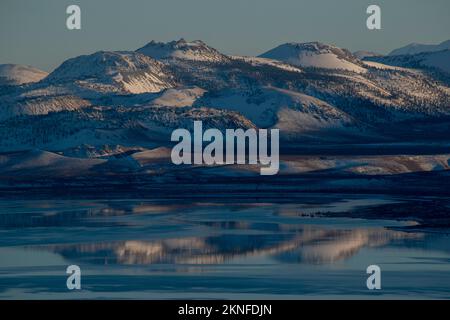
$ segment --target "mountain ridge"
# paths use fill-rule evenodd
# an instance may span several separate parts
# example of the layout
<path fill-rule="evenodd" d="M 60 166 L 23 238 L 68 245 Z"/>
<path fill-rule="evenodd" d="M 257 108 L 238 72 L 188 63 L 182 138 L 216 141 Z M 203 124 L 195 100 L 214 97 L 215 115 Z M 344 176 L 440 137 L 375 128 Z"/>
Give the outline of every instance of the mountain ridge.
<path fill-rule="evenodd" d="M 402 55 L 412 55 L 420 53 L 431 52 L 446 50 L 450 49 L 450 40 L 446 40 L 438 44 L 428 44 L 412 43 L 403 47 L 396 49 L 392 51 L 388 54 L 389 56 Z"/>
<path fill-rule="evenodd" d="M 69 59 L 64 62 L 44 79 L 49 83 L 56 82 L 70 82 L 77 81 L 81 86 L 107 92 L 112 91 L 134 93 L 157 92 L 174 86 L 173 76 L 167 73 L 165 66 L 158 61 L 139 53 L 128 51 L 99 51 L 89 55 L 84 55 Z M 103 88 L 101 86 L 93 87 L 96 84 L 102 84 Z"/>
<path fill-rule="evenodd" d="M 339 48 L 335 46 L 325 44 L 318 42 L 314 42 L 300 43 L 293 42 L 280 45 L 260 55 L 259 57 L 278 60 L 302 67 L 311 67 L 329 69 L 341 69 L 356 72 L 364 72 L 364 68 L 358 59 L 351 54 L 348 50 Z"/>
<path fill-rule="evenodd" d="M 366 60 L 378 62 L 388 65 L 402 67 L 419 69 L 432 70 L 436 70 L 450 75 L 450 49 L 445 49 L 445 50 L 425 52 L 422 52 L 414 54 L 410 54 L 396 55 L 380 57 L 367 57 Z"/>
<path fill-rule="evenodd" d="M 209 46 L 201 40 L 187 41 L 182 38 L 180 40 L 165 43 L 161 42 L 152 41 L 135 51 L 157 60 L 174 59 L 197 61 L 220 62 L 225 62 L 229 60 L 229 58 L 215 49 Z"/>
<path fill-rule="evenodd" d="M 166 43 L 151 42 L 142 48 L 157 50 L 146 54 L 136 51 L 102 51 L 69 59 L 64 62 L 47 77 L 38 82 L 0 92 L 0 151 L 7 152 L 24 148 L 38 148 L 66 154 L 101 154 L 103 150 L 119 150 L 161 147 L 170 147 L 170 130 L 181 127 L 190 129 L 194 120 L 204 121 L 205 127 L 215 127 L 221 130 L 229 128 L 279 128 L 282 140 L 294 143 L 347 143 L 373 141 L 413 141 L 417 139 L 444 139 L 450 115 L 450 92 L 449 87 L 428 73 L 416 72 L 412 69 L 390 67 L 381 63 L 372 64 L 362 61 L 347 50 L 318 42 L 282 44 L 259 57 L 226 56 L 202 42 L 181 40 Z"/>
<path fill-rule="evenodd" d="M 37 82 L 43 79 L 48 76 L 48 73 L 31 66 L 26 65 L 12 64 L 0 64 L 0 85 L 20 85 Z"/>

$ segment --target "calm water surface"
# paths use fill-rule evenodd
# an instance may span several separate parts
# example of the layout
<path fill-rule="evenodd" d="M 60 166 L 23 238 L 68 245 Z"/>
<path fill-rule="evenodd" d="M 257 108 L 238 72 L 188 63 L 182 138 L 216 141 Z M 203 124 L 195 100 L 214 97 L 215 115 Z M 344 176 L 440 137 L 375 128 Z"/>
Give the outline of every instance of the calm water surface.
<path fill-rule="evenodd" d="M 338 212 L 347 211 L 358 206 L 372 206 L 398 200 L 385 197 L 368 197 L 315 195 L 297 199 L 295 203 L 245 202 L 238 204 L 227 201 L 145 200 L 0 200 L 0 299 L 20 298 L 42 299 L 51 298 L 205 298 L 287 299 L 295 298 L 450 298 L 450 236 L 442 233 L 404 232 L 397 228 L 413 222 L 314 217 L 313 213 L 324 211 Z M 82 273 L 82 291 L 67 291 L 65 268 L 72 263 L 80 266 Z M 374 292 L 366 288 L 366 267 L 372 264 L 380 265 L 382 272 L 382 290 Z"/>

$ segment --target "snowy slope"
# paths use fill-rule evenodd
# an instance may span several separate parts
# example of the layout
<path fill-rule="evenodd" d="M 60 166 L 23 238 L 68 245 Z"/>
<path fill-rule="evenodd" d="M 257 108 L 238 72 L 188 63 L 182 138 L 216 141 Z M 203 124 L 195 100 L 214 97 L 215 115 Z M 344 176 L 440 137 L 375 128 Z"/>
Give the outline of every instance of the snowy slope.
<path fill-rule="evenodd" d="M 47 114 L 51 112 L 68 111 L 75 111 L 92 105 L 91 102 L 76 95 L 68 94 L 53 95 L 44 90 L 44 92 L 34 95 L 29 92 L 21 93 L 14 95 L 0 97 L 0 122 L 17 116 L 26 115 L 40 115 Z"/>
<path fill-rule="evenodd" d="M 40 81 L 48 75 L 48 73 L 30 66 L 14 64 L 0 64 L 0 85 L 18 85 L 36 82 Z"/>
<path fill-rule="evenodd" d="M 194 102 L 204 94 L 206 90 L 196 87 L 189 88 L 169 89 L 165 90 L 160 96 L 150 102 L 154 105 L 160 106 L 181 107 L 192 106 Z"/>
<path fill-rule="evenodd" d="M 116 106 L 114 107 L 92 107 L 76 111 L 55 112 L 44 115 L 11 118 L 0 123 L 0 151 L 14 151 L 37 148 L 52 151 L 60 151 L 68 155 L 91 155 L 96 156 L 116 153 L 131 149 L 152 148 L 165 145 L 170 145 L 170 136 L 173 130 L 179 128 L 193 129 L 194 120 L 202 120 L 204 128 L 217 128 L 221 129 L 232 128 L 253 128 L 254 124 L 238 113 L 210 108 L 191 108 L 148 106 L 128 108 Z"/>
<path fill-rule="evenodd" d="M 351 172 L 361 174 L 373 175 L 380 174 L 395 174 L 427 171 L 450 170 L 450 155 L 446 154 L 430 155 L 410 156 L 406 155 L 378 156 L 360 156 L 356 157 L 348 156 L 334 156 L 324 157 L 306 156 L 294 157 L 285 162 L 285 173 L 291 173 L 310 172 L 314 171 L 327 170 Z"/>
<path fill-rule="evenodd" d="M 0 175 L 11 174 L 17 174 L 29 176 L 42 175 L 73 176 L 75 175 L 88 173 L 94 166 L 104 163 L 106 160 L 94 159 L 82 159 L 66 157 L 50 152 L 34 149 L 33 150 L 12 154 L 0 155 Z"/>
<path fill-rule="evenodd" d="M 450 48 L 450 40 L 448 40 L 436 45 L 430 44 L 423 44 L 413 43 L 403 47 L 394 50 L 390 53 L 389 54 L 390 56 L 401 55 L 412 55 L 420 53 L 429 52 L 433 52 L 445 50 L 449 50 Z"/>
<path fill-rule="evenodd" d="M 158 163 L 166 163 L 170 162 L 171 154 L 171 150 L 170 148 L 162 147 L 135 153 L 132 156 L 132 158 L 142 165 L 146 165 Z"/>
<path fill-rule="evenodd" d="M 330 69 L 338 69 L 360 73 L 365 71 L 359 60 L 346 50 L 317 42 L 312 42 L 308 43 L 289 43 L 283 44 L 261 55 L 259 57 L 279 60 L 296 66 L 305 67 L 310 67 Z"/>
<path fill-rule="evenodd" d="M 166 43 L 152 41 L 143 47 L 135 51 L 158 60 L 171 59 L 177 59 L 210 62 L 225 62 L 229 60 L 229 58 L 218 51 L 199 40 L 189 42 L 183 39 Z"/>
<path fill-rule="evenodd" d="M 70 83 L 74 82 L 82 88 L 102 92 L 134 93 L 157 92 L 167 88 L 173 87 L 175 83 L 172 76 L 161 63 L 144 55 L 134 52 L 115 52 L 102 51 L 89 55 L 81 56 L 67 60 L 47 77 L 46 81 L 50 83 Z"/>
<path fill-rule="evenodd" d="M 384 64 L 378 62 L 370 61 L 363 61 L 364 65 L 374 68 L 382 70 L 393 70 L 409 72 L 417 72 L 413 69 L 405 68 Z"/>
<path fill-rule="evenodd" d="M 240 60 L 255 66 L 270 66 L 281 69 L 282 70 L 296 72 L 301 72 L 303 71 L 299 68 L 294 66 L 277 60 L 266 58 L 257 57 L 245 56 L 231 56 L 231 58 L 236 60 Z"/>
<path fill-rule="evenodd" d="M 354 130 L 356 124 L 352 118 L 337 108 L 321 100 L 308 95 L 289 90 L 272 87 L 264 87 L 254 92 L 232 91 L 224 91 L 221 95 L 205 96 L 197 101 L 197 105 L 208 105 L 214 108 L 236 111 L 243 115 L 259 127 L 267 128 L 270 127 L 280 129 L 283 137 L 291 137 L 294 135 L 311 132 L 319 132 L 323 130 L 340 129 L 351 130 L 352 126 Z"/>

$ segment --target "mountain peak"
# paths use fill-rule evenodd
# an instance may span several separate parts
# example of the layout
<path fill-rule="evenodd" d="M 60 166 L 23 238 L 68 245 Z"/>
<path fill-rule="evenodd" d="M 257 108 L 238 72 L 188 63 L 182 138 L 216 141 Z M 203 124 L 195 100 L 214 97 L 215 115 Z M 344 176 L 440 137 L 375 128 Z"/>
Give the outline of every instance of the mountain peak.
<path fill-rule="evenodd" d="M 76 81 L 92 89 L 103 91 L 112 91 L 136 93 L 149 92 L 157 92 L 167 88 L 171 87 L 173 83 L 172 76 L 166 72 L 166 68 L 162 63 L 142 54 L 131 51 L 99 51 L 92 54 L 79 56 L 66 61 L 49 75 L 47 79 L 53 82 L 71 82 Z"/>
<path fill-rule="evenodd" d="M 201 40 L 188 41 L 183 38 L 166 43 L 160 42 L 152 41 L 140 49 L 136 50 L 138 52 L 158 60 L 173 59 L 178 59 L 196 61 L 221 62 L 228 61 L 229 58 L 215 49 L 209 46 Z"/>
<path fill-rule="evenodd" d="M 21 85 L 23 84 L 37 82 L 41 80 L 46 77 L 48 73 L 30 66 L 25 65 L 13 64 L 0 64 L 0 85 L 4 84 L 9 85 Z"/>
<path fill-rule="evenodd" d="M 285 44 L 291 46 L 304 50 L 317 51 L 332 48 L 337 48 L 335 46 L 316 41 L 312 41 L 314 42 L 290 42 Z"/>
<path fill-rule="evenodd" d="M 281 61 L 302 67 L 310 67 L 330 69 L 338 69 L 356 72 L 364 72 L 365 70 L 362 66 L 360 61 L 349 52 L 348 50 L 339 48 L 335 46 L 322 43 L 315 41 L 317 42 L 296 43 L 298 42 L 285 43 L 259 56 L 263 58 L 268 58 Z"/>

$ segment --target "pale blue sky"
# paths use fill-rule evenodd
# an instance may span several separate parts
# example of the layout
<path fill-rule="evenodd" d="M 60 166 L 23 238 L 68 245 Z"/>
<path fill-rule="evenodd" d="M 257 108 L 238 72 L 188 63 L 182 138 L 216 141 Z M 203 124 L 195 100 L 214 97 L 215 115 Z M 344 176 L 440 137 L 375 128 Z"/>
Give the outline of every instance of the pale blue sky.
<path fill-rule="evenodd" d="M 144 45 L 151 40 L 168 41 L 183 37 L 189 40 L 200 39 L 227 54 L 258 55 L 284 42 L 320 41 L 346 48 L 352 51 L 364 49 L 385 53 L 412 42 L 435 43 L 450 39 L 450 0 L 235 0 L 53 0 L 0 0 L 0 63 L 14 63 L 27 64 L 50 71 L 68 58 L 101 50 L 133 50 Z M 71 4 L 79 4 L 82 10 L 82 31 L 67 31 L 65 24 L 66 17 L 65 8 Z M 366 9 L 369 4 L 379 4 L 382 9 L 382 31 L 370 31 L 365 28 Z"/>

